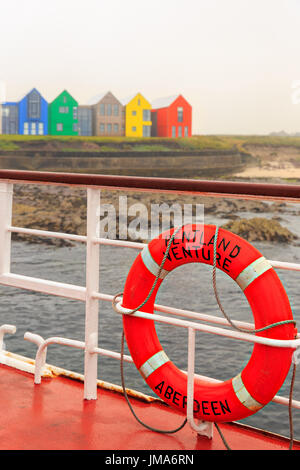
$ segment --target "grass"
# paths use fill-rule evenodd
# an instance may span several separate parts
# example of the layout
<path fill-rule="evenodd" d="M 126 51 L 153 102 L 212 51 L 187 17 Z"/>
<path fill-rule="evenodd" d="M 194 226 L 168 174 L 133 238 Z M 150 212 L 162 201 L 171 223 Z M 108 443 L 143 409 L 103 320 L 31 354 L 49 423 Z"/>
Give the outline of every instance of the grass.
<path fill-rule="evenodd" d="M 194 136 L 190 138 L 156 138 L 112 137 L 103 137 L 63 136 L 34 136 L 12 135 L 0 135 L 0 148 L 7 148 L 15 146 L 18 148 L 23 144 L 27 144 L 30 142 L 53 143 L 58 143 L 63 145 L 68 144 L 68 149 L 73 148 L 71 144 L 89 143 L 94 144 L 98 144 L 101 149 L 103 145 L 107 148 L 113 148 L 110 146 L 121 146 L 128 149 L 150 150 L 157 150 L 176 149 L 200 150 L 208 148 L 223 149 L 229 149 L 233 147 L 236 142 L 236 140 L 226 136 L 222 137 L 216 136 Z"/>
<path fill-rule="evenodd" d="M 147 144 L 135 145 L 133 149 L 131 150 L 138 151 L 171 151 L 171 149 L 166 146 L 154 143 L 153 145 Z"/>
<path fill-rule="evenodd" d="M 15 150 L 19 149 L 19 145 L 12 141 L 8 141 L 3 139 L 0 139 L 0 150 Z"/>
<path fill-rule="evenodd" d="M 58 136 L 34 136 L 12 135 L 0 135 L 0 150 L 12 150 L 21 149 L 23 145 L 31 142 L 52 143 L 57 146 L 62 150 L 68 151 L 81 149 L 84 151 L 89 151 L 88 144 L 98 145 L 100 151 L 113 151 L 120 148 L 126 150 L 154 151 L 179 150 L 190 150 L 194 151 L 207 149 L 226 150 L 236 149 L 242 152 L 246 152 L 246 145 L 267 146 L 271 146 L 275 149 L 281 146 L 289 147 L 300 148 L 300 137 L 259 136 L 219 135 L 196 135 L 189 138 L 158 138 L 108 137 Z M 83 147 L 84 142 L 88 147 Z"/>

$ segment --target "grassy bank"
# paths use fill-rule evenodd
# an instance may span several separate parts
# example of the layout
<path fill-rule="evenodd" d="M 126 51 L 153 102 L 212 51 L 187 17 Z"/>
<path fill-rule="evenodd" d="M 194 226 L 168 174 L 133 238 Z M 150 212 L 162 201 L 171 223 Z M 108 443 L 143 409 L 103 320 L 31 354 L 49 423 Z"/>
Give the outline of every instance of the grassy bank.
<path fill-rule="evenodd" d="M 116 137 L 38 136 L 0 135 L 0 168 L 24 170 L 49 171 L 59 171 L 157 177 L 215 178 L 278 179 L 300 179 L 300 137 L 259 136 L 197 135 L 190 138 L 134 138 Z"/>
<path fill-rule="evenodd" d="M 0 150 L 21 150 L 27 148 L 36 148 L 38 147 L 56 150 L 71 151 L 77 150 L 86 151 L 118 151 L 122 150 L 135 151 L 169 151 L 215 149 L 231 150 L 235 145 L 235 140 L 228 137 L 208 136 L 197 136 L 190 138 L 171 139 L 167 138 L 144 138 L 104 137 L 56 136 L 38 136 L 0 135 Z"/>
<path fill-rule="evenodd" d="M 122 150 L 145 151 L 162 151 L 191 150 L 195 151 L 208 149 L 225 150 L 237 149 L 242 152 L 246 152 L 249 145 L 254 146 L 289 147 L 300 148 L 300 137 L 255 136 L 203 135 L 196 135 L 190 138 L 149 138 L 107 137 L 55 136 L 33 136 L 11 135 L 0 135 L 0 150 L 14 150 L 32 147 L 44 147 L 69 151 L 77 150 L 88 151 L 92 149 L 95 151 L 115 151 Z"/>

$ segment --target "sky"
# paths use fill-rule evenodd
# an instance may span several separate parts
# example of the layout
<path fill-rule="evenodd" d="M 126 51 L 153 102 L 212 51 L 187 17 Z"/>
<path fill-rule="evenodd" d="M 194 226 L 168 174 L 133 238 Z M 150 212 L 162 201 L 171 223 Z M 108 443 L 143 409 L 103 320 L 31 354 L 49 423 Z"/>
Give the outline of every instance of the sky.
<path fill-rule="evenodd" d="M 0 0 L 0 93 L 8 100 L 18 100 L 35 86 L 49 102 L 66 88 L 82 104 L 86 104 L 93 96 L 109 90 L 119 99 L 140 91 L 149 101 L 162 97 L 181 93 L 193 107 L 193 134 L 266 134 L 283 130 L 289 133 L 300 132 L 300 0 L 137 0 Z"/>

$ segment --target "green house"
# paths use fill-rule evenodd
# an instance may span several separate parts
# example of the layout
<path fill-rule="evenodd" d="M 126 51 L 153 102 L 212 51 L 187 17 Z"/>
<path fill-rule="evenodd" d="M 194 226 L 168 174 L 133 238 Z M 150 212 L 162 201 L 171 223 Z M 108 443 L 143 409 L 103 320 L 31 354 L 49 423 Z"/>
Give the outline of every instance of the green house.
<path fill-rule="evenodd" d="M 78 135 L 78 102 L 65 90 L 60 94 L 49 104 L 48 109 L 48 117 L 49 121 L 48 132 L 51 135 Z"/>

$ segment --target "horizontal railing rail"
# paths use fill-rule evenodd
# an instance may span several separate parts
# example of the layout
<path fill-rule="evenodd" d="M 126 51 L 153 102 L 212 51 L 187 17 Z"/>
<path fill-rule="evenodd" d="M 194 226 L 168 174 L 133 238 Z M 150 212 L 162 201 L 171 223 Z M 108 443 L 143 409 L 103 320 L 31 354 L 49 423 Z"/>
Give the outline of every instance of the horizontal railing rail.
<path fill-rule="evenodd" d="M 219 181 L 187 179 L 138 177 L 132 176 L 82 174 L 78 173 L 63 173 L 31 171 L 9 170 L 0 170 L 0 180 L 5 181 L 42 184 L 55 184 L 75 186 L 94 187 L 104 187 L 112 189 L 124 189 L 128 190 L 166 192 L 207 194 L 248 198 L 247 197 L 271 198 L 295 200 L 295 202 L 300 202 L 300 189 L 299 185 L 273 184 L 240 182 L 234 181 Z"/>
<path fill-rule="evenodd" d="M 85 348 L 85 343 L 81 341 L 60 337 L 53 337 L 45 339 L 39 335 L 31 332 L 26 332 L 24 335 L 24 339 L 37 345 L 38 348 L 36 353 L 34 370 L 35 382 L 38 385 L 41 381 L 43 371 L 46 361 L 46 355 L 48 346 L 54 344 L 72 347 L 84 350 Z M 121 360 L 121 354 L 113 351 L 101 348 L 95 347 L 93 352 L 96 354 L 119 360 Z M 15 334 L 17 328 L 13 325 L 2 325 L 0 328 L 0 339 L 2 342 L 5 334 Z M 272 402 L 288 406 L 289 404 L 289 399 L 285 396 L 275 395 L 272 400 Z M 211 382 L 220 383 L 221 380 L 195 373 L 194 376 Z M 123 358 L 124 362 L 134 364 L 131 356 L 124 354 Z M 293 408 L 300 409 L 300 401 L 293 399 L 291 404 Z M 186 373 L 188 371 L 181 370 Z M 2 349 L 1 345 L 0 353 Z M 1 356 L 0 361 L 1 363 Z"/>
<path fill-rule="evenodd" d="M 293 185 L 272 185 L 230 182 L 217 182 L 211 181 L 111 176 L 101 175 L 87 175 L 43 172 L 23 172 L 11 170 L 0 170 L 0 245 L 3 249 L 0 253 L 0 284 L 68 298 L 84 302 L 86 306 L 85 340 L 81 341 L 58 337 L 44 339 L 36 333 L 25 332 L 24 339 L 34 342 L 38 347 L 34 367 L 35 383 L 40 383 L 42 371 L 45 364 L 47 347 L 52 344 L 74 347 L 83 350 L 85 355 L 84 388 L 84 399 L 97 399 L 97 355 L 121 359 L 121 354 L 98 347 L 98 329 L 99 301 L 113 302 L 114 295 L 102 293 L 99 287 L 99 247 L 105 245 L 142 250 L 146 244 L 124 240 L 114 240 L 99 237 L 97 220 L 99 216 L 100 194 L 101 188 L 163 192 L 191 193 L 221 197 L 227 196 L 232 197 L 269 199 L 300 202 L 300 187 Z M 84 186 L 87 191 L 87 232 L 86 236 L 36 229 L 12 226 L 12 212 L 13 186 L 14 182 Z M 10 266 L 11 238 L 12 233 L 42 237 L 52 237 L 86 244 L 86 286 L 80 286 L 12 273 Z M 193 394 L 194 366 L 195 338 L 196 330 L 230 338 L 277 347 L 290 347 L 296 351 L 300 346 L 300 334 L 294 340 L 277 340 L 249 334 L 255 327 L 251 323 L 236 321 L 236 325 L 249 331 L 249 333 L 232 330 L 229 323 L 225 318 L 162 305 L 155 304 L 153 314 L 141 311 L 136 312 L 134 316 L 188 329 L 188 382 L 187 415 L 190 425 L 199 433 L 204 432 L 211 436 L 212 428 L 204 430 L 203 424 L 195 424 L 193 417 Z M 269 260 L 273 268 L 300 272 L 300 264 L 273 260 Z M 2 346 L 4 333 L 15 333 L 15 327 L 7 324 L 0 328 L 0 351 Z M 285 405 L 290 404 L 287 397 L 275 396 L 273 401 Z M 121 296 L 117 299 L 117 307 L 123 316 L 127 313 L 121 306 Z M 291 405 L 300 410 L 300 402 L 294 399 Z M 131 357 L 124 355 L 124 361 L 132 363 Z M 215 379 L 206 377 L 206 380 L 219 381 Z"/>
<path fill-rule="evenodd" d="M 55 238 L 84 243 L 88 240 L 86 236 L 65 233 L 48 231 L 35 229 L 31 229 L 11 226 L 6 229 L 13 233 L 18 233 L 28 235 L 33 235 L 48 238 Z M 96 237 L 93 242 L 100 245 L 106 245 L 119 247 L 123 247 L 142 250 L 147 244 L 146 243 L 136 242 L 114 239 Z M 300 271 L 300 263 L 283 262 L 274 260 L 268 260 L 274 268 L 281 269 L 291 270 L 296 271 Z"/>

